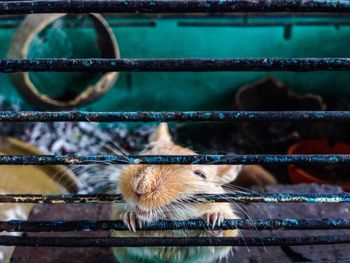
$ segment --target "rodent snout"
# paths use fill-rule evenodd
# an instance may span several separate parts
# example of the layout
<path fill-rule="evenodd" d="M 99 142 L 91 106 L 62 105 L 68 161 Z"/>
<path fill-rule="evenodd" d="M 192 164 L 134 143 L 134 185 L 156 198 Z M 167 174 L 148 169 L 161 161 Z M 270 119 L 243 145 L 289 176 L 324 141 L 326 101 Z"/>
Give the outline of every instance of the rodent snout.
<path fill-rule="evenodd" d="M 145 174 L 139 174 L 136 178 L 135 176 L 131 182 L 131 187 L 134 192 L 140 195 L 148 194 L 156 190 L 157 185 L 152 178 L 150 178 Z"/>

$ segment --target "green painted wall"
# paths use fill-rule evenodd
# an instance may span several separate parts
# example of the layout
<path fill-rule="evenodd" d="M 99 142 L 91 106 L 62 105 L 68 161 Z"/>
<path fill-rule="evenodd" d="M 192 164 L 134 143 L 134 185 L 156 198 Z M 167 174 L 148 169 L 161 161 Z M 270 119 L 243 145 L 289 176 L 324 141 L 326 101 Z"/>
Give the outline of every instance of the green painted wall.
<path fill-rule="evenodd" d="M 337 29 L 331 26 L 293 26 L 291 39 L 287 40 L 283 37 L 284 33 L 284 27 L 179 27 L 176 19 L 158 20 L 155 27 L 125 27 L 113 28 L 119 43 L 122 57 L 126 58 L 177 57 L 189 58 L 194 57 L 222 58 L 237 57 L 244 58 L 267 57 L 350 57 L 350 26 L 344 26 Z M 327 99 L 338 95 L 346 96 L 350 94 L 350 74 L 346 72 L 294 73 L 273 73 L 121 73 L 119 80 L 115 86 L 103 97 L 98 101 L 85 107 L 90 110 L 202 110 L 229 109 L 233 98 L 234 90 L 242 85 L 263 77 L 273 75 L 285 82 L 294 90 L 301 92 L 313 92 L 322 94 Z M 71 29 L 66 32 L 68 37 L 75 38 L 69 46 L 66 41 L 60 41 L 55 34 L 45 33 L 53 39 L 50 45 L 46 44 L 46 51 L 37 49 L 39 42 L 33 44 L 31 56 L 38 57 L 51 54 L 51 56 L 86 57 L 90 54 L 98 56 L 97 50 L 93 47 L 92 29 L 80 29 L 76 31 Z M 66 86 L 71 87 L 79 86 L 80 79 L 86 81 L 86 75 L 72 74 L 65 78 L 68 73 L 41 73 L 32 77 L 42 83 L 42 89 L 52 90 Z M 0 47 L 1 57 L 5 57 L 14 30 L 3 28 L 0 32 Z M 0 93 L 14 98 L 18 97 L 7 75 L 0 74 Z"/>

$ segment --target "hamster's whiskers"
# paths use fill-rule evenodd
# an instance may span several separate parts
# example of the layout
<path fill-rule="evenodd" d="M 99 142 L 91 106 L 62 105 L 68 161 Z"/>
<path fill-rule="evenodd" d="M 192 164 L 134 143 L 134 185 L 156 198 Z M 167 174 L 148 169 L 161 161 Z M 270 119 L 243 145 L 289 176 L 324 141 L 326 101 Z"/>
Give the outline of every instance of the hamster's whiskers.
<path fill-rule="evenodd" d="M 152 218 L 152 214 L 153 215 L 155 210 L 146 210 L 138 206 L 137 205 L 134 209 L 135 213 L 140 216 L 143 217 L 148 218 Z"/>

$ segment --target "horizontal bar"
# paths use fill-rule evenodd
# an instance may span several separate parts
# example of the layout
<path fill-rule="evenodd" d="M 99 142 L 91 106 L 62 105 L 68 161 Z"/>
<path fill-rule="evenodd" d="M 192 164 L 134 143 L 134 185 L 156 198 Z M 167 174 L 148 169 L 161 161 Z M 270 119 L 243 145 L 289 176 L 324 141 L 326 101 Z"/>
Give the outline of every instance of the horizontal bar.
<path fill-rule="evenodd" d="M 76 155 L 70 154 L 68 155 L 0 155 L 0 165 L 82 165 L 99 164 L 103 165 L 120 164 L 126 164 L 130 165 L 134 164 L 155 164 L 159 165 L 180 164 L 186 165 L 197 164 L 215 165 L 230 164 L 278 164 L 282 165 L 289 164 L 350 164 L 350 154 L 295 154 L 291 155 L 271 154 L 254 154 L 232 155 L 220 155 L 216 154 L 208 155 L 137 155 L 118 155 L 114 154 L 102 155 Z"/>
<path fill-rule="evenodd" d="M 247 13 L 247 12 L 224 13 L 220 12 L 221 13 L 163 13 L 159 14 L 155 13 L 108 13 L 102 14 L 110 23 L 112 19 L 141 19 L 139 18 L 148 19 L 188 19 L 225 18 L 242 19 L 259 18 L 276 20 L 277 19 L 297 19 L 308 18 L 316 19 L 314 18 L 323 19 L 340 19 L 344 18 L 346 19 L 350 17 L 350 13 L 297 13 L 285 12 L 273 13 L 251 12 Z M 23 20 L 26 15 L 24 14 L 10 14 L 6 15 L 0 15 L 0 21 L 17 20 Z M 74 20 L 74 21 L 83 19 L 79 16 L 77 17 L 68 17 L 64 19 L 67 21 Z"/>
<path fill-rule="evenodd" d="M 110 13 L 197 13 L 206 12 L 204 13 L 226 12 L 350 12 L 350 3 L 346 0 L 310 0 L 306 1 L 290 0 L 267 1 L 262 0 L 258 1 L 240 0 L 205 0 L 201 1 L 191 0 L 161 0 L 145 1 L 123 0 L 57 0 L 53 1 L 37 0 L 10 0 L 10 1 L 0 1 L 0 14 L 15 14 L 38 13 L 83 13 L 94 12 L 101 13 L 105 12 Z"/>
<path fill-rule="evenodd" d="M 196 195 L 186 201 L 193 202 L 252 202 L 275 203 L 337 203 L 350 202 L 350 193 L 328 194 L 290 194 L 286 193 L 270 194 L 257 194 L 238 193 L 234 194 L 223 194 L 221 195 L 205 194 Z M 70 195 L 52 194 L 48 195 L 40 194 L 4 194 L 0 196 L 0 203 L 42 203 L 55 204 L 76 203 L 85 204 L 108 203 L 124 203 L 122 195 L 118 194 L 106 194 L 88 195 L 78 194 Z"/>
<path fill-rule="evenodd" d="M 225 220 L 218 226 L 207 225 L 204 221 L 199 219 L 183 221 L 164 221 L 164 220 L 152 223 L 147 223 L 141 227 L 137 226 L 136 231 L 163 230 L 205 230 L 209 229 L 220 230 L 241 229 L 250 230 L 295 230 L 338 229 L 350 229 L 350 220 L 348 219 L 334 218 L 336 219 L 329 219 L 313 220 L 309 219 L 305 220 L 291 219 L 241 219 Z M 123 222 L 119 220 L 91 221 L 87 220 L 67 221 L 32 221 L 13 220 L 9 221 L 0 221 L 0 232 L 55 232 L 78 231 L 109 231 L 111 230 L 124 231 L 129 229 Z"/>
<path fill-rule="evenodd" d="M 331 236 L 292 237 L 215 237 L 202 237 L 198 238 L 192 237 L 136 237 L 127 238 L 109 237 L 104 238 L 88 237 L 32 237 L 24 236 L 20 237 L 12 236 L 0 236 L 0 245 L 7 246 L 23 246 L 58 247 L 143 247 L 166 246 L 177 246 L 181 247 L 194 246 L 289 246 L 312 245 L 339 244 L 345 244 L 350 243 L 350 235 L 333 235 Z"/>
<path fill-rule="evenodd" d="M 86 112 L 82 111 L 56 112 L 22 111 L 17 112 L 13 111 L 0 111 L 0 122 L 62 122 L 69 121 L 92 122 L 168 122 L 172 121 L 179 122 L 219 122 L 242 121 L 329 121 L 350 121 L 350 111 L 196 111 L 174 112 Z"/>
<path fill-rule="evenodd" d="M 71 72 L 73 71 L 86 72 L 138 71 L 159 72 L 196 72 L 219 71 L 292 71 L 296 72 L 325 71 L 350 71 L 350 58 L 263 58 L 241 59 L 207 59 L 203 58 L 193 59 L 163 59 L 159 58 L 153 59 L 103 59 L 92 58 L 88 59 L 24 59 L 20 60 L 12 59 L 0 59 L 0 72 L 9 73 L 23 71 L 48 71 Z"/>

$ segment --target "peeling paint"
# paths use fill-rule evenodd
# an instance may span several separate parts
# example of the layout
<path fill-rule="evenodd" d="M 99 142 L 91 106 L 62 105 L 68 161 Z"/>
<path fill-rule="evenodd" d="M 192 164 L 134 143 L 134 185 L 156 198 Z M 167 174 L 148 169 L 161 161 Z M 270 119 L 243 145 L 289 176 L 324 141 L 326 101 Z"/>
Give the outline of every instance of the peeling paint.
<path fill-rule="evenodd" d="M 277 164 L 281 165 L 290 164 L 350 164 L 350 154 L 304 154 L 282 155 L 249 154 L 237 155 L 219 155 L 215 154 L 207 155 L 143 155 L 118 155 L 114 154 L 102 155 L 76 155 L 70 154 L 68 155 L 0 155 L 0 165 L 88 165 L 98 163 L 102 165 L 121 164 L 129 165 L 138 164 L 156 164 L 160 165 L 179 164 L 187 165 L 196 164 L 216 165 L 229 164 Z"/>
<path fill-rule="evenodd" d="M 143 227 L 136 226 L 137 231 L 164 230 L 204 230 L 208 229 L 219 230 L 232 230 L 236 229 L 253 230 L 294 230 L 337 229 L 350 229 L 350 219 L 333 218 L 335 219 L 308 220 L 288 219 L 239 219 L 225 220 L 218 226 L 207 225 L 203 220 L 198 219 L 183 221 L 167 221 L 163 220 L 150 223 L 144 223 Z M 123 231 L 127 231 L 128 227 L 120 220 L 112 220 L 96 221 L 86 220 L 66 221 L 62 220 L 46 221 L 35 221 L 33 222 L 21 220 L 13 220 L 9 221 L 0 221 L 0 232 L 56 232 L 79 231 L 108 231 L 112 230 Z"/>
<path fill-rule="evenodd" d="M 338 194 L 290 194 L 286 193 L 266 194 L 244 194 L 244 193 L 216 195 L 212 194 L 202 194 L 196 195 L 187 200 L 189 202 L 219 202 L 223 203 L 232 202 L 248 202 L 253 203 L 253 202 L 276 203 L 337 203 L 350 202 L 350 193 L 344 193 L 346 192 Z M 47 203 L 51 204 L 74 203 L 94 204 L 99 203 L 125 203 L 121 194 L 109 194 L 87 195 L 80 194 L 68 195 L 52 194 L 48 195 L 42 194 L 5 194 L 0 196 L 0 203 Z"/>
<path fill-rule="evenodd" d="M 20 246 L 53 247 L 143 247 L 166 246 L 178 246 L 182 247 L 195 246 L 271 246 L 289 246 L 312 245 L 337 244 L 346 244 L 350 243 L 350 235 L 324 235 L 326 236 L 296 237 L 226 237 L 202 237 L 200 238 L 192 237 L 110 237 L 101 238 L 95 237 L 31 237 L 25 236 L 21 237 L 9 236 L 0 236 L 0 245 L 7 246 Z"/>
<path fill-rule="evenodd" d="M 180 71 L 187 72 L 228 71 L 290 71 L 299 72 L 322 71 L 350 71 L 350 58 L 262 58 L 240 59 L 156 59 L 110 59 L 90 58 L 88 59 L 0 59 L 0 72 L 7 73 L 28 71 L 35 72 L 46 71 L 69 72 L 102 72 L 139 71 L 162 72 L 176 72 Z"/>
<path fill-rule="evenodd" d="M 114 12 L 119 13 L 179 13 L 234 12 L 348 12 L 350 9 L 350 3 L 346 0 L 310 0 L 306 1 L 290 0 L 267 1 L 231 0 L 205 0 L 201 1 L 189 0 L 154 0 L 150 1 L 114 0 L 95 0 L 75 1 L 61 0 L 49 1 L 33 0 L 29 1 L 25 0 L 7 1 L 0 3 L 0 14 L 16 14 L 39 13 L 82 13 L 97 12 L 101 13 L 106 12 L 110 13 Z"/>
<path fill-rule="evenodd" d="M 75 111 L 48 112 L 34 111 L 21 111 L 17 112 L 11 111 L 0 111 L 0 122 L 64 122 L 68 121 L 93 122 L 162 122 L 166 121 L 183 122 L 206 122 L 210 121 L 221 122 L 246 121 L 322 121 L 350 121 L 350 111 L 192 111 L 160 112 L 147 111 L 131 112 L 97 112 Z"/>

